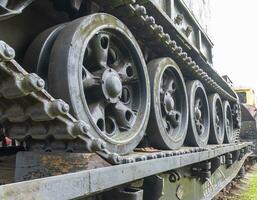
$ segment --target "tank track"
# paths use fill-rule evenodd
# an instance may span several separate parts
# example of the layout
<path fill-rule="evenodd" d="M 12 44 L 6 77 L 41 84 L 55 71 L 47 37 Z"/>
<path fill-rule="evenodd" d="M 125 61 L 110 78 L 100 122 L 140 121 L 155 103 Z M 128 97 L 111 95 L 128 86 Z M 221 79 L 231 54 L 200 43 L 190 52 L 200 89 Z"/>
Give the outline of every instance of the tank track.
<path fill-rule="evenodd" d="M 147 10 L 144 4 L 151 1 L 139 0 L 120 0 L 114 1 L 94 0 L 98 5 L 102 5 L 101 11 L 109 13 L 115 16 L 125 23 L 133 33 L 135 37 L 143 47 L 146 47 L 152 50 L 157 50 L 157 52 L 162 52 L 162 56 L 165 55 L 170 56 L 180 67 L 184 75 L 190 75 L 192 78 L 200 80 L 208 91 L 213 93 L 217 93 L 224 99 L 226 99 L 232 102 L 237 102 L 237 97 L 233 90 L 229 87 L 226 83 L 211 67 L 207 62 L 203 63 L 198 63 L 191 58 L 181 47 L 177 45 L 175 40 L 172 40 L 170 35 L 167 33 L 165 33 L 162 26 L 157 24 L 154 17 L 147 14 Z M 207 65 L 210 70 L 204 70 L 201 66 L 201 64 Z M 226 88 L 227 90 L 222 89 Z M 219 81 L 220 85 L 217 81 Z"/>
<path fill-rule="evenodd" d="M 29 74 L 14 60 L 15 55 L 15 51 L 3 41 L 0 41 L 0 122 L 5 124 L 7 127 L 11 124 L 11 128 L 8 132 L 8 137 L 23 141 L 30 137 L 31 140 L 36 139 L 40 141 L 45 141 L 49 138 L 52 137 L 56 139 L 67 141 L 67 146 L 69 146 L 69 141 L 72 141 L 78 138 L 82 139 L 85 143 L 83 149 L 91 152 L 94 151 L 101 151 L 107 153 L 105 149 L 105 144 L 102 140 L 92 137 L 88 131 L 88 126 L 85 122 L 77 120 L 69 113 L 69 105 L 59 99 L 54 99 L 44 88 L 45 83 L 39 76 L 33 73 Z"/>

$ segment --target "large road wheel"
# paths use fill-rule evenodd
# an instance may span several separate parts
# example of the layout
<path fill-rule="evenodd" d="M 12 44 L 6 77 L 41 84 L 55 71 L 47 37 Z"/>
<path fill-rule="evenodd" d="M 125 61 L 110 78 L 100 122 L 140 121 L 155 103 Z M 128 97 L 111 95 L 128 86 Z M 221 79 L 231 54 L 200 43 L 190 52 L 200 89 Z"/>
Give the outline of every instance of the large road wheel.
<path fill-rule="evenodd" d="M 145 62 L 139 46 L 131 33 L 123 23 L 113 16 L 106 14 L 98 13 L 78 19 L 66 25 L 55 41 L 51 52 L 48 78 L 49 84 L 49 91 L 54 97 L 63 99 L 70 104 L 73 114 L 90 125 L 89 132 L 96 137 L 102 138 L 106 143 L 107 150 L 120 154 L 124 154 L 129 152 L 135 148 L 144 135 L 148 120 L 150 107 L 150 96 L 149 79 Z"/>
<path fill-rule="evenodd" d="M 216 93 L 214 94 L 213 94 L 208 97 L 210 110 L 211 121 L 211 125 L 209 141 L 210 144 L 222 144 L 224 140 L 224 133 L 225 135 L 224 126 L 224 115 L 222 103 L 220 96 Z"/>
<path fill-rule="evenodd" d="M 224 101 L 223 104 L 224 117 L 225 129 L 224 142 L 227 143 L 232 143 L 234 142 L 233 127 L 233 120 L 232 111 L 230 105 L 228 101 Z"/>
<path fill-rule="evenodd" d="M 208 101 L 206 93 L 204 87 L 200 81 L 196 80 L 195 81 L 191 81 L 187 82 L 187 90 L 189 105 L 189 121 L 188 130 L 186 138 L 186 144 L 192 146 L 203 147 L 207 145 L 209 137 L 210 125 L 210 118 Z"/>
<path fill-rule="evenodd" d="M 187 130 L 188 118 L 188 103 L 187 99 L 185 83 L 181 72 L 180 71 L 178 66 L 169 58 L 162 58 L 151 61 L 148 65 L 148 70 L 150 79 L 151 89 L 151 104 L 150 119 L 148 124 L 147 133 L 150 139 L 152 145 L 158 148 L 167 149 L 178 149 L 183 145 Z"/>

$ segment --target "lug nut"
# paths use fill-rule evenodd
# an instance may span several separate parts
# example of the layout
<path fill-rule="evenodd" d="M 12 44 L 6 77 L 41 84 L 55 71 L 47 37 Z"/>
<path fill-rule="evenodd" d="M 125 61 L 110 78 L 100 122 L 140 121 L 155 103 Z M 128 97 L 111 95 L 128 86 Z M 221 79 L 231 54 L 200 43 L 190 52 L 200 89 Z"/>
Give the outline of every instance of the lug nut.
<path fill-rule="evenodd" d="M 40 79 L 38 80 L 37 81 L 37 86 L 41 88 L 42 88 L 46 85 L 45 84 L 44 80 Z"/>

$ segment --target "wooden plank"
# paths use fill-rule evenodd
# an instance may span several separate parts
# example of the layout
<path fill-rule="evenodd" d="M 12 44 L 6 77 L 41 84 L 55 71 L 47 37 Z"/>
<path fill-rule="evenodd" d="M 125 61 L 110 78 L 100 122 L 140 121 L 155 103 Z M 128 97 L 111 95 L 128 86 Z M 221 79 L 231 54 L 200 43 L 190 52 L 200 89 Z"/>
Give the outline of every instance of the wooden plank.
<path fill-rule="evenodd" d="M 24 152 L 19 152 L 17 155 L 15 177 L 15 182 L 23 181 L 52 176 L 82 171 L 83 170 L 87 170 L 104 167 L 110 166 L 110 164 L 101 158 L 101 157 L 94 153 L 56 153 Z"/>

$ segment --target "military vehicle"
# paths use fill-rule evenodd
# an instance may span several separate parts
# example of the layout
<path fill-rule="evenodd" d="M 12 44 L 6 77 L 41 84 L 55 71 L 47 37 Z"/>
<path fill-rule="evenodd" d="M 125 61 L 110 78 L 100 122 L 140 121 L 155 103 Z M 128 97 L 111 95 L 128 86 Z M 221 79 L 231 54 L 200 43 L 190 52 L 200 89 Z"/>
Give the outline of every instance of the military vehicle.
<path fill-rule="evenodd" d="M 5 136 L 13 140 L 12 145 L 6 145 L 0 149 L 7 158 L 11 154 L 16 155 L 15 177 L 6 183 L 28 180 L 30 181 L 4 185 L 0 187 L 0 199 L 15 199 L 19 193 L 19 199 L 71 199 L 75 198 L 143 200 L 172 199 L 210 199 L 234 178 L 253 150 L 250 143 L 240 141 L 239 136 L 241 121 L 240 104 L 236 93 L 213 68 L 212 53 L 212 43 L 206 32 L 204 9 L 199 9 L 200 13 L 194 9 L 195 1 L 168 0 L 164 1 L 135 0 L 1 0 L 0 6 L 0 121 L 6 131 Z M 205 8 L 204 1 L 197 1 Z M 49 178 L 31 180 L 45 177 Z M 60 176 L 53 175 L 67 174 Z"/>

